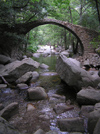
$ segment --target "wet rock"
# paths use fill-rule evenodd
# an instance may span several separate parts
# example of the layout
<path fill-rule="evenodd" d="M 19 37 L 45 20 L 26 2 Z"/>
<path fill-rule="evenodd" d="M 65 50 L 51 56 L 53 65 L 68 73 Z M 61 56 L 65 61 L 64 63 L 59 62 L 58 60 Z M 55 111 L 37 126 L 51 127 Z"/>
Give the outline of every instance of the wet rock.
<path fill-rule="evenodd" d="M 100 117 L 100 109 L 98 110 L 94 110 L 94 111 L 89 113 L 88 122 L 88 128 L 89 134 L 93 134 L 94 129 Z"/>
<path fill-rule="evenodd" d="M 60 114 L 67 111 L 72 110 L 75 108 L 72 106 L 67 106 L 66 104 L 62 103 L 58 104 L 52 109 L 56 112 L 54 113 Z"/>
<path fill-rule="evenodd" d="M 28 89 L 28 85 L 23 83 L 19 84 L 17 84 L 17 88 L 20 90 Z"/>
<path fill-rule="evenodd" d="M 93 134 L 99 134 L 100 132 L 100 117 L 99 120 L 97 122 L 96 126 L 95 126 Z"/>
<path fill-rule="evenodd" d="M 39 53 L 35 53 L 34 52 L 33 57 L 38 58 L 39 58 L 41 54 Z"/>
<path fill-rule="evenodd" d="M 22 134 L 17 130 L 4 119 L 1 117 L 0 118 L 0 134 Z"/>
<path fill-rule="evenodd" d="M 7 84 L 0 84 L 0 89 L 2 89 L 7 88 Z"/>
<path fill-rule="evenodd" d="M 49 68 L 49 66 L 43 63 L 40 65 L 40 68 L 45 69 Z"/>
<path fill-rule="evenodd" d="M 57 63 L 56 70 L 59 75 L 63 81 L 64 80 L 69 86 L 73 86 L 73 87 L 77 89 L 75 90 L 80 90 L 82 87 L 93 86 L 93 87 L 97 85 L 93 82 L 93 79 L 89 73 L 83 69 L 78 66 L 68 58 L 66 56 L 62 55 L 60 55 L 57 61 Z"/>
<path fill-rule="evenodd" d="M 92 105 L 97 103 L 100 102 L 100 91 L 98 90 L 96 90 L 90 87 L 89 87 L 85 89 L 84 88 L 80 91 L 77 93 L 77 99 L 78 103 L 82 105 L 82 104 L 85 105 L 83 104 L 90 105 L 92 104 Z"/>
<path fill-rule="evenodd" d="M 30 82 L 33 82 L 39 78 L 39 73 L 37 71 L 33 71 L 32 74 L 32 78 Z"/>
<path fill-rule="evenodd" d="M 28 72 L 23 75 L 18 79 L 16 81 L 17 85 L 19 83 L 29 83 L 32 78 L 32 72 Z"/>
<path fill-rule="evenodd" d="M 0 71 L 0 74 L 5 77 L 8 82 L 14 82 L 19 78 L 26 73 L 30 71 L 34 71 L 37 67 L 38 68 L 40 64 L 32 59 L 30 58 L 26 58 L 21 61 L 15 61 L 11 63 L 6 65 L 2 71 Z"/>
<path fill-rule="evenodd" d="M 82 106 L 81 108 L 80 115 L 85 115 L 83 116 L 88 117 L 90 112 L 92 112 L 94 110 L 94 106 L 92 105 L 88 105 L 86 106 Z"/>
<path fill-rule="evenodd" d="M 2 110 L 1 109 L 0 116 L 7 120 L 13 116 L 14 115 L 18 113 L 19 106 L 17 102 L 14 102 L 12 103 L 7 106 Z"/>
<path fill-rule="evenodd" d="M 27 112 L 32 111 L 34 111 L 36 109 L 34 105 L 30 103 L 28 104 L 27 105 Z"/>
<path fill-rule="evenodd" d="M 4 55 L 0 55 L 0 64 L 4 64 L 3 65 L 7 64 L 11 62 L 11 58 Z"/>
<path fill-rule="evenodd" d="M 84 132 L 85 131 L 84 124 L 84 120 L 81 118 L 68 118 L 66 119 L 59 119 L 58 121 L 58 125 L 61 131 L 75 132 Z"/>
<path fill-rule="evenodd" d="M 1 102 L 0 104 L 0 109 L 1 111 L 4 107 L 4 106 Z"/>
<path fill-rule="evenodd" d="M 47 99 L 47 93 L 46 93 L 44 88 L 40 87 L 32 87 L 34 88 L 29 88 L 28 91 L 28 96 L 30 100 L 38 100 Z"/>

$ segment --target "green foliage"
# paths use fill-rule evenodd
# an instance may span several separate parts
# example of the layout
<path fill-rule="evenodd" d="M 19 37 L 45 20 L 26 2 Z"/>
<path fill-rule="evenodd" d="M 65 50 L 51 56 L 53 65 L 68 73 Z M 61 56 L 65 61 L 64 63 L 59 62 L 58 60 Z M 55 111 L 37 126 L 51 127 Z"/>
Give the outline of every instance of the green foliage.
<path fill-rule="evenodd" d="M 38 46 L 36 46 L 33 44 L 32 44 L 28 46 L 27 49 L 28 50 L 32 52 L 33 53 L 37 51 L 38 50 Z"/>

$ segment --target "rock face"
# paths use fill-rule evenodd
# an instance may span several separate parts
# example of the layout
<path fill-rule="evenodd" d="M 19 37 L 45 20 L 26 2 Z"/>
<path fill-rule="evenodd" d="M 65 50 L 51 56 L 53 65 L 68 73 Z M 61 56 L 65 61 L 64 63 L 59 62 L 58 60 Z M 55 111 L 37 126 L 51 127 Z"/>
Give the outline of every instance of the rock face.
<path fill-rule="evenodd" d="M 82 105 L 87 104 L 97 104 L 95 103 L 100 102 L 100 90 L 96 90 L 92 88 L 85 88 L 87 89 L 83 89 L 77 93 L 77 100 L 79 104 L 84 104 Z"/>
<path fill-rule="evenodd" d="M 7 120 L 12 116 L 17 113 L 18 113 L 18 103 L 16 102 L 14 102 L 10 104 L 6 107 L 0 112 L 0 116 Z"/>
<path fill-rule="evenodd" d="M 92 87 L 96 86 L 96 85 L 93 78 L 92 77 L 88 72 L 81 68 L 68 58 L 66 56 L 62 55 L 60 55 L 57 61 L 57 63 L 56 70 L 59 75 L 63 81 L 64 80 L 69 86 L 73 86 L 73 87 L 77 89 L 75 90 L 79 90 L 83 87 L 92 86 Z"/>
<path fill-rule="evenodd" d="M 84 132 L 85 131 L 84 126 L 84 120 L 80 118 L 71 118 L 69 119 L 59 119 L 58 121 L 58 125 L 61 131 L 75 132 Z"/>
<path fill-rule="evenodd" d="M 7 64 L 11 62 L 11 58 L 4 55 L 0 55 L 0 64 L 4 64 L 3 65 Z"/>
<path fill-rule="evenodd" d="M 1 117 L 0 118 L 0 134 L 22 134 L 17 130 L 4 119 Z"/>
<path fill-rule="evenodd" d="M 1 72 L 0 70 L 0 74 L 5 77 L 8 81 L 8 82 L 12 82 L 16 80 L 27 72 L 32 71 L 33 71 L 37 68 L 38 68 L 40 64 L 32 59 L 30 58 L 26 58 L 21 61 L 15 61 L 5 66 L 2 70 Z"/>
<path fill-rule="evenodd" d="M 44 89 L 45 88 L 39 87 L 34 87 L 36 88 L 32 87 L 34 88 L 29 88 L 28 91 L 28 95 L 30 100 L 40 100 L 48 98 L 47 97 L 47 95 Z"/>
<path fill-rule="evenodd" d="M 100 108 L 99 110 L 95 110 L 92 112 L 90 112 L 88 120 L 88 128 L 89 134 L 93 134 L 94 128 L 95 128 L 99 118 L 100 118 Z M 100 128 L 100 123 L 99 126 Z M 97 131 L 96 129 L 95 131 Z M 98 133 L 97 132 L 97 134 L 98 134 Z"/>

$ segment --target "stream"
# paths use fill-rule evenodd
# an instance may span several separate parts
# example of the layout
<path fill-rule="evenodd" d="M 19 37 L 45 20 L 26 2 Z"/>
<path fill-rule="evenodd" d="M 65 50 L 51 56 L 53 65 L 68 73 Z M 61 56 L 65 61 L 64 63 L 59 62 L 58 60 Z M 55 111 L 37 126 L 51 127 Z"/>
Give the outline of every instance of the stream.
<path fill-rule="evenodd" d="M 39 79 L 33 83 L 30 84 L 31 87 L 35 87 L 39 86 L 43 87 L 46 91 L 48 95 L 48 99 L 47 100 L 33 101 L 28 100 L 27 95 L 27 90 L 24 90 L 20 92 L 16 89 L 12 89 L 8 88 L 4 90 L 1 90 L 0 97 L 0 103 L 2 103 L 6 106 L 12 102 L 18 102 L 19 104 L 19 112 L 18 114 L 13 116 L 9 121 L 14 127 L 24 134 L 32 134 L 40 128 L 47 132 L 51 130 L 55 131 L 59 134 L 70 134 L 67 132 L 63 132 L 59 129 L 57 124 L 57 120 L 60 119 L 71 117 L 79 117 L 80 108 L 77 103 L 76 100 L 76 96 L 72 89 L 69 88 L 60 78 L 57 74 L 56 71 L 56 62 L 57 56 L 53 55 L 52 56 L 46 57 L 34 58 L 34 60 L 39 61 L 37 62 L 43 63 L 50 66 L 49 67 L 48 69 L 39 69 L 35 70 L 38 71 L 40 75 Z M 70 105 L 74 108 L 72 109 L 67 111 L 55 113 L 54 107 L 58 104 L 62 105 Z M 27 108 L 30 103 L 34 108 L 34 110 L 30 112 L 27 111 Z"/>

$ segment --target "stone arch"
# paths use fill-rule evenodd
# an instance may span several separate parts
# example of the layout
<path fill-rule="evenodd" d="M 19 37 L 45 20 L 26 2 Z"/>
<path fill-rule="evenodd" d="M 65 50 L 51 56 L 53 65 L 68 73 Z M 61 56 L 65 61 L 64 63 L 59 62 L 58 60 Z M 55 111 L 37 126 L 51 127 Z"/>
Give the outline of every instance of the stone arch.
<path fill-rule="evenodd" d="M 92 53 L 94 52 L 94 48 L 91 44 L 91 41 L 99 35 L 99 33 L 93 30 L 91 30 L 87 28 L 77 25 L 67 22 L 59 20 L 51 19 L 44 19 L 42 20 L 38 20 L 27 23 L 24 23 L 26 24 L 20 26 L 20 28 L 18 27 L 19 30 L 17 32 L 22 34 L 26 34 L 27 33 L 34 28 L 38 26 L 48 24 L 52 24 L 57 25 L 63 27 L 72 33 L 79 41 L 81 45 L 82 49 L 83 51 L 84 49 L 84 54 L 87 53 Z M 20 30 L 21 28 L 21 32 Z"/>

